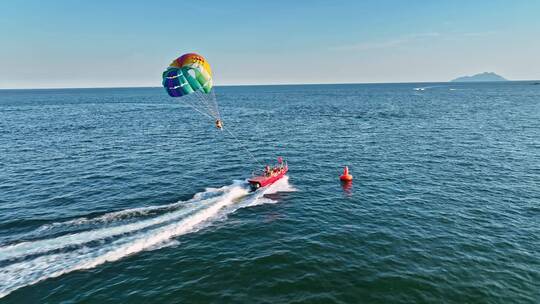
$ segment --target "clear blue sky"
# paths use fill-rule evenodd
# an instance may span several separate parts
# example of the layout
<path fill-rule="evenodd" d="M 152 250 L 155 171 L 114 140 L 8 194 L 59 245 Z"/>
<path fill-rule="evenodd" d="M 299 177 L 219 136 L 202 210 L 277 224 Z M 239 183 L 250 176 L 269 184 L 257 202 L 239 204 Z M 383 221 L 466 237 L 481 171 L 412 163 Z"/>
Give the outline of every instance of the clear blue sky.
<path fill-rule="evenodd" d="M 338 1 L 233 1 L 137 1 L 133 0 L 101 1 L 55 0 L 47 1 L 0 1 L 0 88 L 126 86 L 160 86 L 161 73 L 171 60 L 182 53 L 194 51 L 206 57 L 213 67 L 216 84 L 387 82 L 445 81 L 455 77 L 486 71 L 493 71 L 511 79 L 540 79 L 540 1 L 531 0 L 419 1 Z"/>

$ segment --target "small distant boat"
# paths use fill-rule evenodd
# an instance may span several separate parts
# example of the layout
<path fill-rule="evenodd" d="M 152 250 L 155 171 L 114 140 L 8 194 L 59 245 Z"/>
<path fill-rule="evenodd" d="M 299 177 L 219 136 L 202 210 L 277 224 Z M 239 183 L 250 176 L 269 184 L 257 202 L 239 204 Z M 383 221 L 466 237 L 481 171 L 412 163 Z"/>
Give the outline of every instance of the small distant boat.
<path fill-rule="evenodd" d="M 262 187 L 268 186 L 274 183 L 284 177 L 288 171 L 288 166 L 286 162 L 283 162 L 281 156 L 278 160 L 278 165 L 272 167 L 266 166 L 262 174 L 256 174 L 248 180 L 252 191 L 254 191 Z"/>

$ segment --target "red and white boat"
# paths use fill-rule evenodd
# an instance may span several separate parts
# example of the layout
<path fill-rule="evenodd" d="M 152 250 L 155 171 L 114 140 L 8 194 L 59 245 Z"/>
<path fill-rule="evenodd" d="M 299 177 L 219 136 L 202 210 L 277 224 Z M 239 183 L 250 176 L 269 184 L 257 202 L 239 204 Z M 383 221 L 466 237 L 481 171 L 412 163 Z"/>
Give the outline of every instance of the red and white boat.
<path fill-rule="evenodd" d="M 256 190 L 262 187 L 264 187 L 272 184 L 284 177 L 288 171 L 288 166 L 286 162 L 284 163 L 281 157 L 278 160 L 278 165 L 271 167 L 267 165 L 263 173 L 258 175 L 254 174 L 248 181 L 252 190 Z"/>

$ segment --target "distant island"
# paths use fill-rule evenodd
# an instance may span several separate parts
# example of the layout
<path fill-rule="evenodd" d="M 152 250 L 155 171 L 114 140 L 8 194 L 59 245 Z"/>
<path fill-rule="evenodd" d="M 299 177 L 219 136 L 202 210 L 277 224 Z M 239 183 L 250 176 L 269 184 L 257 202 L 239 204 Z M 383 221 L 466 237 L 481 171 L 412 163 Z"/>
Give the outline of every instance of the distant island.
<path fill-rule="evenodd" d="M 467 76 L 459 77 L 455 79 L 451 80 L 451 82 L 485 82 L 504 81 L 508 81 L 508 80 L 497 74 L 492 72 L 486 72 L 482 73 L 476 74 L 472 76 Z"/>

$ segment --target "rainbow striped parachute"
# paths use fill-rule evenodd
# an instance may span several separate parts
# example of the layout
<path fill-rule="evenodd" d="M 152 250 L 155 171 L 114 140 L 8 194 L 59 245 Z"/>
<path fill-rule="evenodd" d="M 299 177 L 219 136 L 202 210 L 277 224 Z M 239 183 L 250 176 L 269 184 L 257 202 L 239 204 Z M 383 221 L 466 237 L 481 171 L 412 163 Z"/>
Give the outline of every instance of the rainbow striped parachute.
<path fill-rule="evenodd" d="M 200 55 L 193 53 L 188 53 L 179 57 L 172 62 L 163 73 L 162 77 L 163 79 L 162 83 L 169 96 L 174 97 L 182 97 L 182 102 L 193 108 L 197 111 L 216 120 L 220 120 L 220 116 L 213 88 L 213 83 L 212 72 L 209 63 Z"/>

